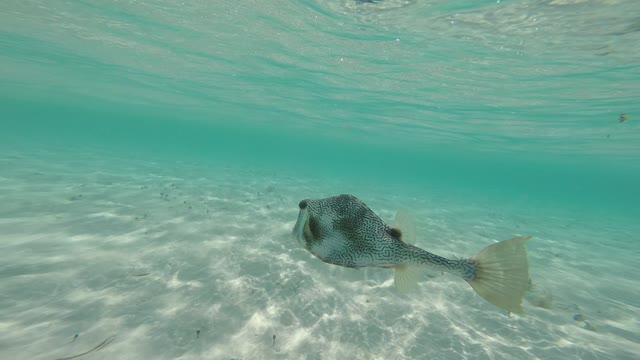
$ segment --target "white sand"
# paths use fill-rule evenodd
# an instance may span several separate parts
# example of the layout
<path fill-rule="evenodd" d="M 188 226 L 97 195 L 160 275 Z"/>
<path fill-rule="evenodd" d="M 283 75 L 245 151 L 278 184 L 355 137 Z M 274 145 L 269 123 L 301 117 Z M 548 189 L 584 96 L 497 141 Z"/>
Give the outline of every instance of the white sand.
<path fill-rule="evenodd" d="M 115 339 L 81 359 L 554 359 L 634 359 L 640 357 L 640 308 L 638 262 L 637 228 L 605 216 L 580 217 L 562 210 L 535 210 L 524 204 L 487 204 L 434 193 L 388 194 L 384 188 L 281 173 L 233 166 L 147 162 L 94 154 L 59 155 L 44 152 L 27 154 L 5 151 L 0 157 L 0 359 L 58 359 L 84 353 L 114 335 Z M 530 297 L 534 300 L 553 294 L 550 310 L 527 304 L 527 316 L 508 316 L 479 297 L 462 279 L 426 273 L 416 292 L 404 297 L 393 292 L 391 271 L 381 269 L 355 270 L 326 265 L 303 250 L 289 235 L 296 218 L 298 201 L 308 197 L 317 198 L 348 192 L 359 197 L 388 222 L 399 205 L 411 208 L 418 219 L 418 246 L 444 256 L 470 256 L 495 241 L 518 235 L 534 235 L 529 247 L 533 280 L 540 285 Z M 583 329 L 584 322 L 572 319 L 576 313 L 581 313 L 595 331 Z"/>

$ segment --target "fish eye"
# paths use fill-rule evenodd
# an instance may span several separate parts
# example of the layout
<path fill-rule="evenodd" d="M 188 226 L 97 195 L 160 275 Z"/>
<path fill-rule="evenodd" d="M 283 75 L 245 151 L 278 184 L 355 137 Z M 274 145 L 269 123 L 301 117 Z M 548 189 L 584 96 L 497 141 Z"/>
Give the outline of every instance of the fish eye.
<path fill-rule="evenodd" d="M 300 201 L 299 205 L 298 205 L 301 210 L 305 209 L 307 206 L 308 205 L 306 200 L 301 200 L 303 201 Z"/>

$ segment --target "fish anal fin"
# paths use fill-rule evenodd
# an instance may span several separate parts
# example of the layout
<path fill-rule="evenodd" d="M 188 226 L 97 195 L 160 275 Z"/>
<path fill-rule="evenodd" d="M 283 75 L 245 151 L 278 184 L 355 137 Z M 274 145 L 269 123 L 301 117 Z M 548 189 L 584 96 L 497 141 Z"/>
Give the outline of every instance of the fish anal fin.
<path fill-rule="evenodd" d="M 421 271 L 419 267 L 414 265 L 398 265 L 394 267 L 395 271 L 395 276 L 394 283 L 396 288 L 398 292 L 405 294 L 410 292 L 416 288 L 417 286 L 418 277 Z"/>

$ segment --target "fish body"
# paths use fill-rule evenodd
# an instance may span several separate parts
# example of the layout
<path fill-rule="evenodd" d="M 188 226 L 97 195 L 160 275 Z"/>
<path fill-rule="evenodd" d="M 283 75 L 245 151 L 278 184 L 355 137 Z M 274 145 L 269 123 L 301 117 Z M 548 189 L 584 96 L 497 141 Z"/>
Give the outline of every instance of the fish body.
<path fill-rule="evenodd" d="M 337 196 L 315 200 L 307 199 L 300 201 L 298 218 L 293 230 L 293 235 L 304 248 L 326 263 L 352 268 L 371 267 L 393 268 L 396 272 L 395 284 L 403 293 L 412 289 L 416 284 L 420 269 L 426 267 L 451 273 L 467 281 L 482 296 L 499 307 L 511 312 L 522 312 L 521 304 L 529 282 L 528 265 L 524 243 L 530 237 L 519 237 L 489 246 L 474 258 L 466 259 L 448 259 L 429 252 L 413 245 L 405 237 L 401 228 L 389 226 L 364 203 L 353 195 L 344 194 Z"/>

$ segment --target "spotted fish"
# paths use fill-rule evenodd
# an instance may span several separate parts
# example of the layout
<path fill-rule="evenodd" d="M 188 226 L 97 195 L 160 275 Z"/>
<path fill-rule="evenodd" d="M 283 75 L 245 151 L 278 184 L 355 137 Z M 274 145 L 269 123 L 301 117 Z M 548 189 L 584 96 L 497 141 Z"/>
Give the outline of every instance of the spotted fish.
<path fill-rule="evenodd" d="M 531 237 L 523 236 L 492 244 L 470 259 L 448 259 L 428 252 L 411 244 L 407 237 L 413 237 L 412 224 L 404 213 L 399 213 L 396 218 L 397 227 L 390 227 L 365 204 L 355 196 L 346 194 L 327 198 L 314 200 L 308 199 L 300 201 L 298 218 L 293 230 L 293 236 L 307 250 L 326 263 L 352 268 L 371 267 L 395 268 L 395 286 L 402 292 L 406 292 L 416 286 L 419 273 L 425 267 L 454 274 L 468 282 L 477 293 L 487 301 L 504 310 L 515 313 L 523 313 L 522 302 L 528 287 L 529 277 L 526 242 Z M 409 232 L 401 230 L 403 225 Z"/>

